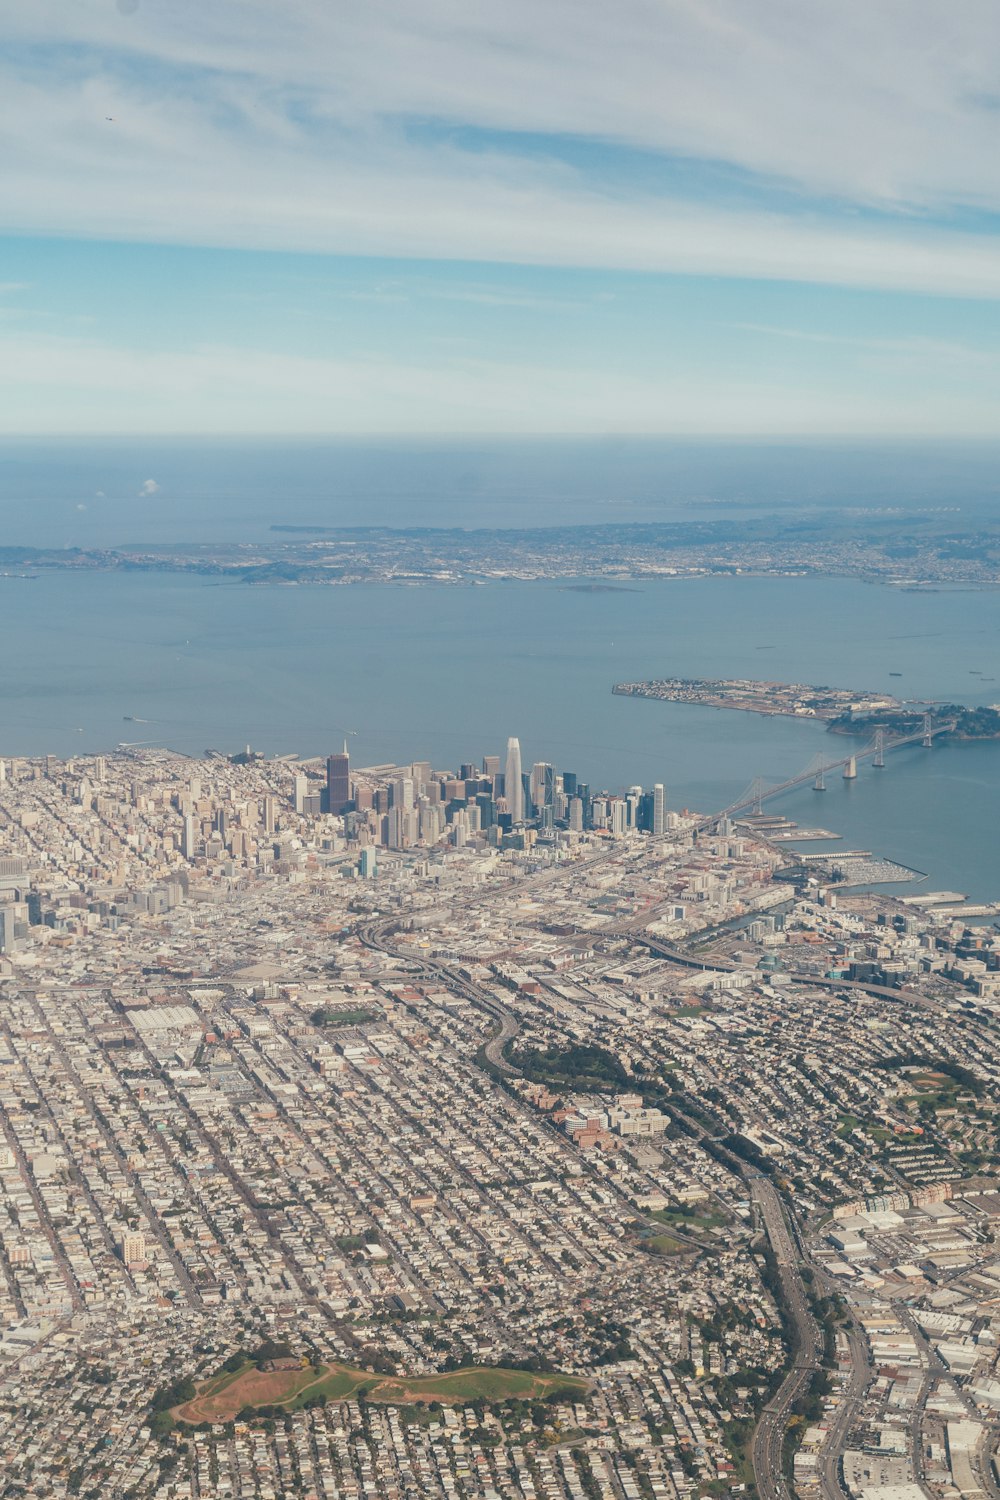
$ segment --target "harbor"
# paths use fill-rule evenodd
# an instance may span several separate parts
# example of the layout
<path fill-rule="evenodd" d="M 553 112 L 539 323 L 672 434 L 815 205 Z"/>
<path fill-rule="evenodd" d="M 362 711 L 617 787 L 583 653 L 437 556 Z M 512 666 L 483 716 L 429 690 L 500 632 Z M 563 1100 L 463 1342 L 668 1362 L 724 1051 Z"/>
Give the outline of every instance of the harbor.
<path fill-rule="evenodd" d="M 911 868 L 896 861 L 865 850 L 850 850 L 829 854 L 800 855 L 801 863 L 812 870 L 823 873 L 826 878 L 848 889 L 852 888 L 919 881 L 927 878 L 926 873 Z"/>

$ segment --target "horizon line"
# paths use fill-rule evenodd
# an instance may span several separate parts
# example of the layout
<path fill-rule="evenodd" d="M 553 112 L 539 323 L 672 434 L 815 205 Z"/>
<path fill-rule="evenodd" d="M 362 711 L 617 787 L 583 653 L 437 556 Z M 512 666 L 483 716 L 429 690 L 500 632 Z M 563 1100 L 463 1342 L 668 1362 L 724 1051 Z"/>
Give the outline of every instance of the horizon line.
<path fill-rule="evenodd" d="M 640 431 L 620 431 L 612 429 L 602 432 L 555 429 L 548 431 L 493 430 L 469 431 L 448 430 L 414 431 L 391 429 L 360 432 L 340 431 L 221 431 L 175 430 L 168 431 L 0 432 L 0 443 L 144 441 L 237 441 L 251 443 L 284 442 L 430 443 L 444 441 L 451 443 L 572 441 L 589 443 L 656 442 L 789 443 L 869 443 L 902 442 L 921 444 L 940 442 L 1000 444 L 1000 431 L 994 430 L 888 430 L 879 433 L 864 431 L 767 431 L 747 432 L 715 430 L 688 432 L 662 430 Z"/>

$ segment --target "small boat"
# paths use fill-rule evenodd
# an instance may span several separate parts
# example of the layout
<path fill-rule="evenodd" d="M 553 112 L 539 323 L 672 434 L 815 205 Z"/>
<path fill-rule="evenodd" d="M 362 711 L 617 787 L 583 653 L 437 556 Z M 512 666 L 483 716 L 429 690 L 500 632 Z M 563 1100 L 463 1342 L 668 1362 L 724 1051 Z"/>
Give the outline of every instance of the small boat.
<path fill-rule="evenodd" d="M 888 674 L 892 677 L 901 677 L 903 674 L 897 671 L 892 671 Z"/>

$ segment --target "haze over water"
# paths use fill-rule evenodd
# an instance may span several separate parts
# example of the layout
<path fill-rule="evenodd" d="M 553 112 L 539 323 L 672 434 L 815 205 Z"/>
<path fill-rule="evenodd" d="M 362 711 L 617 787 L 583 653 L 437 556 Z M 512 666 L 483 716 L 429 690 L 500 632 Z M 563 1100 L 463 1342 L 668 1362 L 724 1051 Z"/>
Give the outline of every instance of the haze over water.
<path fill-rule="evenodd" d="M 796 510 L 851 508 L 947 508 L 967 519 L 1000 501 L 1000 444 L 977 441 L 714 441 L 596 436 L 592 439 L 344 440 L 120 439 L 0 440 L 0 517 L 5 545 L 105 547 L 142 543 L 259 541 L 277 525 L 509 528 L 749 517 L 775 512 L 786 521 Z M 150 498 L 138 494 L 149 478 L 159 487 Z"/>
<path fill-rule="evenodd" d="M 208 578 L 89 572 L 0 579 L 0 619 L 7 644 L 0 671 L 5 712 L 0 754 L 68 754 L 145 740 L 194 754 L 250 744 L 268 753 L 324 754 L 347 734 L 355 764 L 427 758 L 442 767 L 500 752 L 508 734 L 520 735 L 525 762 L 549 760 L 601 788 L 665 781 L 670 806 L 712 811 L 735 799 L 758 772 L 773 782 L 796 773 L 820 750 L 836 759 L 850 746 L 813 723 L 611 697 L 614 681 L 657 676 L 743 676 L 890 691 L 898 695 L 980 704 L 1000 701 L 1000 594 L 988 591 L 909 593 L 846 579 L 721 578 L 637 583 L 613 592 L 581 592 L 547 581 L 468 587 L 249 587 Z M 696 445 L 598 445 L 596 466 L 579 445 L 384 449 L 377 456 L 340 444 L 342 468 L 330 467 L 331 446 L 301 445 L 282 482 L 281 451 L 213 448 L 216 465 L 230 464 L 217 496 L 203 466 L 205 446 L 158 451 L 94 444 L 60 450 L 49 467 L 28 445 L 8 445 L 0 462 L 0 513 L 8 542 L 101 545 L 149 540 L 231 540 L 264 536 L 271 524 L 453 524 L 493 526 L 652 518 L 795 503 L 790 450 L 732 449 L 713 465 Z M 805 788 L 771 805 L 804 824 L 819 823 L 846 835 L 842 847 L 868 847 L 927 873 L 930 883 L 982 899 L 1000 896 L 995 834 L 1000 744 L 915 747 L 892 754 L 884 772 L 864 767 L 853 786 L 832 774 L 824 796 Z M 858 475 L 869 473 L 868 504 L 888 497 L 893 466 L 882 451 L 865 469 L 863 449 L 804 449 L 802 483 L 821 504 L 856 503 Z M 909 502 L 946 503 L 945 460 L 937 449 L 918 484 L 911 454 Z M 974 507 L 989 499 L 990 471 L 974 454 L 959 471 L 958 500 Z M 150 476 L 164 487 L 153 503 L 130 498 Z M 613 471 L 629 499 L 612 508 L 606 498 Z M 711 490 L 722 507 L 698 501 Z"/>

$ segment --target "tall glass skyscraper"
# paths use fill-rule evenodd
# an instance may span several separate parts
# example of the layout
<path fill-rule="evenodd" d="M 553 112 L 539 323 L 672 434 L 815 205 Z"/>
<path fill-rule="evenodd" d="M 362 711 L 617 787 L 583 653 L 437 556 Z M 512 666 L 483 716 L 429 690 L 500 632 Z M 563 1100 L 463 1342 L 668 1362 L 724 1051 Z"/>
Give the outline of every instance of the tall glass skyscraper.
<path fill-rule="evenodd" d="M 524 819 L 524 792 L 522 779 L 521 756 L 519 741 L 515 736 L 508 739 L 504 783 L 507 806 L 514 824 L 522 823 Z"/>

